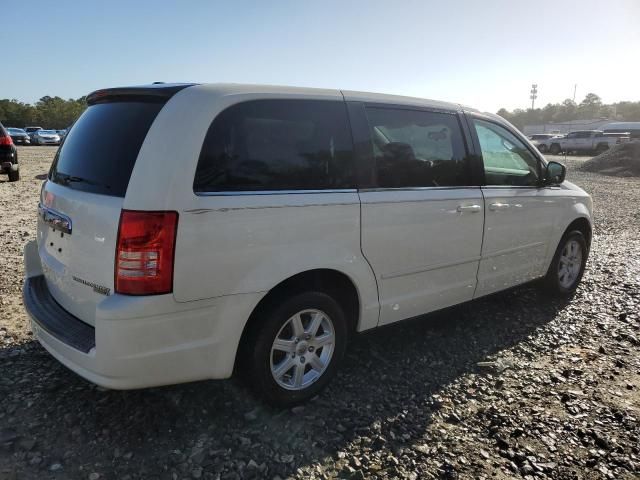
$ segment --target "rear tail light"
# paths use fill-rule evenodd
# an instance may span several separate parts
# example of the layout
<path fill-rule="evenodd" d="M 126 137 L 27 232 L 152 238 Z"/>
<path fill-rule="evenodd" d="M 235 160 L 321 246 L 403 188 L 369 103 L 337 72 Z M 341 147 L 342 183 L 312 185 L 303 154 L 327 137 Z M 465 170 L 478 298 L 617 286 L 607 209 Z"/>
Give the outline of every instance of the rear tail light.
<path fill-rule="evenodd" d="M 9 146 L 7 145 L 12 145 L 13 143 L 11 136 L 7 135 L 5 136 L 0 136 L 0 145 Z"/>
<path fill-rule="evenodd" d="M 115 268 L 115 291 L 122 294 L 135 295 L 141 295 L 164 294 L 172 292 L 175 242 L 178 222 L 178 213 L 173 211 L 140 211 L 122 210 L 120 220 L 116 251 Z"/>

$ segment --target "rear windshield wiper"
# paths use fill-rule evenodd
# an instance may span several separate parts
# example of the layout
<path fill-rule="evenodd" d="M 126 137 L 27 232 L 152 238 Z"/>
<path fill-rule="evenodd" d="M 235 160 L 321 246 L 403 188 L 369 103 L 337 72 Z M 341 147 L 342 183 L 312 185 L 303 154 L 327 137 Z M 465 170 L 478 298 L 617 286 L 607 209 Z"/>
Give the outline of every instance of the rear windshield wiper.
<path fill-rule="evenodd" d="M 80 177 L 61 173 L 55 173 L 55 179 L 60 181 L 62 185 L 67 185 L 71 183 L 84 183 L 90 185 L 103 187 L 107 189 L 112 188 L 108 185 L 100 183 Z"/>

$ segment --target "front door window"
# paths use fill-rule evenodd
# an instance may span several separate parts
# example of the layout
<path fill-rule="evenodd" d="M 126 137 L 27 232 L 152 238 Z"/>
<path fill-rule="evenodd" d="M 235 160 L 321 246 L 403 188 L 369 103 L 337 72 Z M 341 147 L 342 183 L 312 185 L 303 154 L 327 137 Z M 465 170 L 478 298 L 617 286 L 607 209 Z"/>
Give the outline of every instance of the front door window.
<path fill-rule="evenodd" d="M 474 124 L 480 145 L 483 159 L 486 185 L 529 186 L 538 186 L 540 178 L 540 169 L 538 160 L 518 138 L 506 129 L 496 124 L 478 119 L 473 119 Z"/>

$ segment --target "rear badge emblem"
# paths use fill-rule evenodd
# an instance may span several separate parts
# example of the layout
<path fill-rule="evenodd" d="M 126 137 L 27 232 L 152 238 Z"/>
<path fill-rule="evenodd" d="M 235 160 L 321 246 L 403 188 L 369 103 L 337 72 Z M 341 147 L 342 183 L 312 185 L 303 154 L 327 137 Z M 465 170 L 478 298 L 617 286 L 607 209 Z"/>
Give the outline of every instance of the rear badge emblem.
<path fill-rule="evenodd" d="M 110 288 L 93 283 L 80 278 L 78 277 L 74 276 L 71 278 L 77 282 L 90 287 L 97 293 L 107 296 L 110 294 Z"/>

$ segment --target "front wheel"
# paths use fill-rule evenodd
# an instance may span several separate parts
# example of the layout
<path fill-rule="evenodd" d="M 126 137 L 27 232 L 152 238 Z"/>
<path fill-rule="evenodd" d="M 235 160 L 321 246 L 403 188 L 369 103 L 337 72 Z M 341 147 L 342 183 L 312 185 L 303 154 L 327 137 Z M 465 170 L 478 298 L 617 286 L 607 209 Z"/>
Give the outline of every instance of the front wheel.
<path fill-rule="evenodd" d="M 266 309 L 256 320 L 245 345 L 242 363 L 245 377 L 250 387 L 271 404 L 278 406 L 290 406 L 309 400 L 320 392 L 329 382 L 335 374 L 346 349 L 348 332 L 345 314 L 339 303 L 330 296 L 322 292 L 305 292 L 291 297 L 270 309 Z"/>
<path fill-rule="evenodd" d="M 609 149 L 608 145 L 604 144 L 601 144 L 597 146 L 595 151 L 596 155 L 598 155 L 608 150 Z"/>
<path fill-rule="evenodd" d="M 542 144 L 538 146 L 538 150 L 542 153 L 544 154 L 545 153 L 549 150 L 548 149 L 547 145 L 543 144 Z"/>
<path fill-rule="evenodd" d="M 553 294 L 564 296 L 570 296 L 575 292 L 582 277 L 584 272 L 588 255 L 588 245 L 582 232 L 576 230 L 566 233 L 560 242 L 550 266 L 544 281 L 548 291 Z"/>
<path fill-rule="evenodd" d="M 549 149 L 549 153 L 553 155 L 556 155 L 560 153 L 561 152 L 561 148 L 560 145 L 556 144 L 552 144 Z"/>

